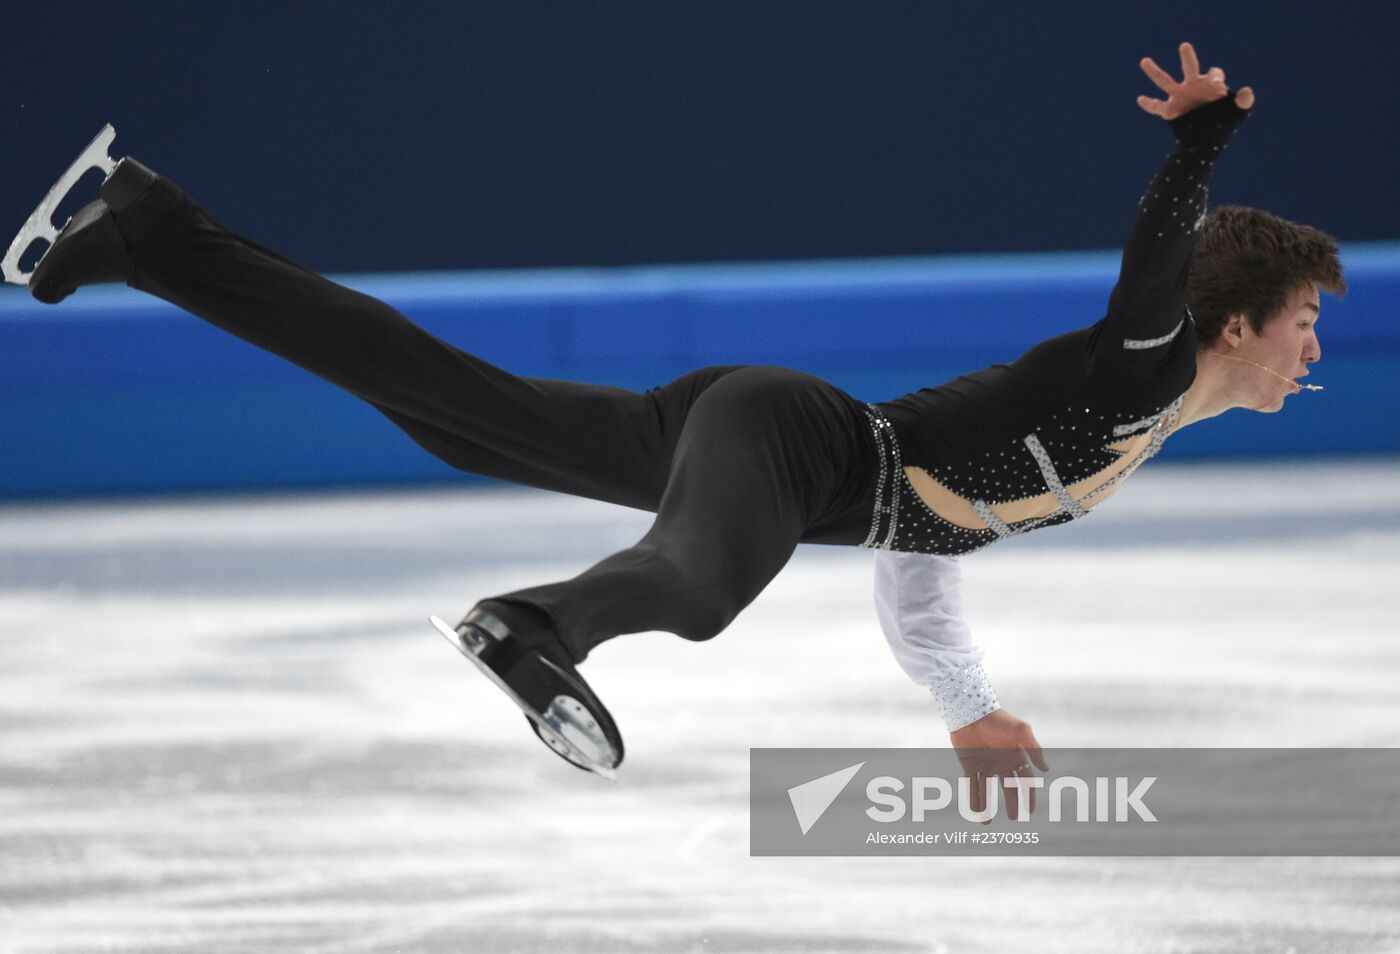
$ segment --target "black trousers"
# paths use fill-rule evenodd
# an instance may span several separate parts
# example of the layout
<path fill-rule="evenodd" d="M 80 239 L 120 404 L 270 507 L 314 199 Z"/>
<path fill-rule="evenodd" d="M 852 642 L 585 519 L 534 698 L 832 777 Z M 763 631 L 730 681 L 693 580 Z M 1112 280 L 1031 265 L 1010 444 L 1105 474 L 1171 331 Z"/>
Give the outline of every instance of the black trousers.
<path fill-rule="evenodd" d="M 868 533 L 879 462 L 862 403 L 817 377 L 781 368 L 750 366 L 709 367 L 647 392 L 510 374 L 425 332 L 385 303 L 345 288 L 220 225 L 172 185 L 160 182 L 169 212 L 128 232 L 134 263 L 129 283 L 296 364 L 371 403 L 428 452 L 464 471 L 651 511 L 657 518 L 639 542 L 567 580 L 491 597 L 495 603 L 532 608 L 546 615 L 577 662 L 594 646 L 619 634 L 658 630 L 701 641 L 721 632 L 785 565 L 799 542 L 861 544 Z"/>

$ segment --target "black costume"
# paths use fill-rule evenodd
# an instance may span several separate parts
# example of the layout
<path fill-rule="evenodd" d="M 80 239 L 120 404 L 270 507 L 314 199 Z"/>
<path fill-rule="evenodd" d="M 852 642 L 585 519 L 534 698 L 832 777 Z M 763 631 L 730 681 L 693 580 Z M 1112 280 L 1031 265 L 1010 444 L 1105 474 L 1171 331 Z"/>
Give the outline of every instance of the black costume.
<path fill-rule="evenodd" d="M 1082 505 L 1123 479 L 1117 477 L 1085 499 L 1074 501 L 1062 489 L 1112 466 L 1121 455 L 1106 446 L 1161 424 L 1149 445 L 1124 472 L 1123 477 L 1156 452 L 1180 408 L 1179 400 L 1196 376 L 1196 336 L 1186 301 L 1188 265 L 1205 213 L 1208 179 L 1215 159 L 1246 113 L 1228 95 L 1169 123 L 1178 143 L 1144 194 L 1105 317 L 1095 324 L 1039 343 L 1010 365 L 997 365 L 876 406 L 894 438 L 883 442 L 887 473 L 893 476 L 888 510 L 872 544 L 896 550 L 956 555 L 969 552 L 1002 538 L 1084 516 Z M 925 506 L 903 476 L 902 466 L 922 467 L 942 485 L 969 501 L 990 529 L 973 531 L 947 523 Z M 1049 490 L 1062 504 L 1055 514 L 1007 527 L 985 505 L 1042 495 Z"/>

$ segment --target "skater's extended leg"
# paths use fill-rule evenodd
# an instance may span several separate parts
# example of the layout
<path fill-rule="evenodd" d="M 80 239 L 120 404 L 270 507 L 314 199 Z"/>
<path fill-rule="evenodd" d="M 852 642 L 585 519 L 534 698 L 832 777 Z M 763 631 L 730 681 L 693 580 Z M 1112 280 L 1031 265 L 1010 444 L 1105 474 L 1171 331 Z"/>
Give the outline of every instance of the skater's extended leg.
<path fill-rule="evenodd" d="M 83 210 L 36 270 L 30 286 L 38 298 L 57 301 L 83 283 L 124 277 L 130 285 L 166 300 L 255 345 L 279 355 L 371 402 L 427 449 L 462 470 L 654 511 L 664 489 L 670 458 L 689 403 L 722 368 L 644 394 L 618 388 L 516 376 L 434 337 L 383 302 L 341 286 L 218 223 L 173 184 L 127 159 L 103 186 L 104 200 Z"/>

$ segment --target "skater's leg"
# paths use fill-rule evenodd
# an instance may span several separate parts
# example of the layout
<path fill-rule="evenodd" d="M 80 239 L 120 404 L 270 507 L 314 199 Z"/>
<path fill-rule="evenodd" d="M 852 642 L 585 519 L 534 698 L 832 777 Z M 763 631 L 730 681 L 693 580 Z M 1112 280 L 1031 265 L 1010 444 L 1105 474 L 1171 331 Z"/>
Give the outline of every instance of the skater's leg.
<path fill-rule="evenodd" d="M 103 187 L 104 199 L 118 193 L 111 209 L 80 234 L 62 237 L 35 273 L 34 293 L 54 301 L 80 284 L 85 242 L 103 242 L 110 231 L 127 245 L 120 269 L 132 286 L 158 296 L 255 345 L 279 355 L 371 402 L 424 447 L 462 470 L 654 511 L 665 484 L 671 453 L 690 403 L 724 368 L 690 376 L 646 395 L 622 389 L 512 375 L 425 332 L 387 304 L 339 285 L 220 225 L 175 185 L 137 165 L 120 167 Z M 96 270 L 95 281 L 111 276 L 111 262 Z"/>
<path fill-rule="evenodd" d="M 775 577 L 809 529 L 834 542 L 858 542 L 869 523 L 869 469 L 856 466 L 871 450 L 853 401 L 822 381 L 782 368 L 743 368 L 710 383 L 690 409 L 673 458 L 671 470 L 654 525 L 636 545 L 607 558 L 572 580 L 505 594 L 480 602 L 454 630 L 439 628 L 520 705 L 538 734 L 556 753 L 583 768 L 611 775 L 623 758 L 622 736 L 615 722 L 576 668 L 594 646 L 616 635 L 652 630 L 669 631 L 694 640 L 708 639 L 722 630 Z"/>
<path fill-rule="evenodd" d="M 273 352 L 373 403 L 424 444 L 426 437 L 457 467 L 479 474 L 635 506 L 655 500 L 664 477 L 665 453 L 649 397 L 622 389 L 518 377 L 434 337 L 383 302 L 337 284 L 252 241 L 230 232 L 198 209 L 189 209 L 174 226 L 161 231 L 137 250 L 132 285 L 164 299 L 264 349 Z"/>
<path fill-rule="evenodd" d="M 869 469 L 851 466 L 869 444 L 848 402 L 833 388 L 807 375 L 775 368 L 748 368 L 732 374 L 711 386 L 694 404 L 678 445 L 655 523 L 635 546 L 610 556 L 572 580 L 521 590 L 485 601 L 480 606 L 526 630 L 545 619 L 574 662 L 581 662 L 595 645 L 619 634 L 658 630 L 701 641 L 716 635 L 776 577 L 810 527 L 823 527 L 825 534 L 858 542 L 868 525 Z"/>
<path fill-rule="evenodd" d="M 645 393 L 567 381 L 522 377 L 516 379 L 537 390 L 538 420 L 521 423 L 533 430 L 521 436 L 523 445 L 517 455 L 489 454 L 474 435 L 435 426 L 376 402 L 370 402 L 424 449 L 455 468 L 519 483 L 615 503 L 653 512 L 658 508 L 677 443 L 692 405 L 709 385 L 738 368 L 732 365 L 699 369 Z"/>

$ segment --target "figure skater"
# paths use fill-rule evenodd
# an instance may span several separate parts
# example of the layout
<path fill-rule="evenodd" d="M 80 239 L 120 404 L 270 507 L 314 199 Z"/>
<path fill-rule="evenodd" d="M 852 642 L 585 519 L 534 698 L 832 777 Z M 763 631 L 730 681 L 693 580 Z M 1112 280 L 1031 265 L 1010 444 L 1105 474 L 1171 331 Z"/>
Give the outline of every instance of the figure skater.
<path fill-rule="evenodd" d="M 41 259 L 28 283 L 36 299 L 56 304 L 85 284 L 121 280 L 283 357 L 371 403 L 427 451 L 463 471 L 651 511 L 656 520 L 638 542 L 569 579 L 481 599 L 447 635 L 522 708 L 539 737 L 580 768 L 611 776 L 623 757 L 621 732 L 576 668 L 596 645 L 622 634 L 664 630 L 690 640 L 712 639 L 766 587 L 802 542 L 874 548 L 878 618 L 901 666 L 933 691 L 967 774 L 1009 779 L 1047 768 L 1030 725 L 1000 708 L 960 610 L 957 557 L 1003 539 L 1083 517 L 1111 494 L 1177 430 L 1234 407 L 1277 412 L 1321 353 L 1315 331 L 1320 291 L 1346 291 L 1335 241 L 1314 229 L 1241 206 L 1206 211 L 1207 180 L 1222 149 L 1255 102 L 1249 87 L 1231 92 L 1219 67 L 1202 72 L 1192 46 L 1183 43 L 1179 82 L 1148 58 L 1140 66 L 1166 98 L 1138 97 L 1141 109 L 1166 121 L 1176 144 L 1142 197 L 1104 318 L 1039 344 L 1018 358 L 884 403 L 868 404 L 811 375 L 772 366 L 709 366 L 648 392 L 512 375 L 421 330 L 390 306 L 328 280 L 217 223 L 177 186 L 129 157 L 116 164 L 94 201 L 78 212 Z"/>

